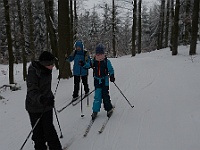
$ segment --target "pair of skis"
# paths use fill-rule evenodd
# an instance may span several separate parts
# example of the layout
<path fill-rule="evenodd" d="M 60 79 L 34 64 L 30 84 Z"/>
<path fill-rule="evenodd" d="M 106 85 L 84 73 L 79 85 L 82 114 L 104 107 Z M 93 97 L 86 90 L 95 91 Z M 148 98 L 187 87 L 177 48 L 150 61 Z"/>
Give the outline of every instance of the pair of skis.
<path fill-rule="evenodd" d="M 92 120 L 94 119 L 91 119 L 84 133 L 83 137 L 86 137 L 88 134 L 92 126 L 96 119 Z M 112 115 L 111 116 L 106 118 L 106 119 L 103 123 L 99 131 L 97 132 L 100 134 L 103 132 L 107 124 L 110 119 L 110 118 Z"/>

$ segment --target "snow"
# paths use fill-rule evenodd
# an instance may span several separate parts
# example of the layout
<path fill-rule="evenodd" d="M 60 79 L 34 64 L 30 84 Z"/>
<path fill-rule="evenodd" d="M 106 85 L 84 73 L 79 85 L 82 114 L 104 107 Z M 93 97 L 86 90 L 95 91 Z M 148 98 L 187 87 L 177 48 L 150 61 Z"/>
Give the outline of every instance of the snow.
<path fill-rule="evenodd" d="M 200 91 L 199 93 L 200 85 L 200 49 L 198 44 L 197 55 L 191 56 L 188 55 L 189 51 L 189 47 L 185 46 L 180 46 L 178 56 L 172 56 L 169 48 L 158 50 L 148 53 L 139 54 L 134 57 L 126 56 L 118 58 L 114 58 L 110 59 L 115 69 L 116 84 L 134 107 L 132 109 L 113 83 L 110 83 L 110 93 L 112 101 L 116 108 L 103 133 L 99 135 L 98 132 L 106 117 L 106 111 L 102 108 L 87 137 L 82 137 L 91 117 L 92 109 L 93 94 L 91 94 L 89 107 L 86 106 L 86 100 L 83 101 L 83 113 L 85 116 L 81 118 L 80 104 L 68 107 L 60 113 L 57 113 L 63 136 L 61 140 L 63 147 L 68 145 L 68 150 L 161 150 L 199 150 L 200 146 Z M 21 90 L 15 91 L 11 91 L 8 89 L 1 89 L 0 93 L 5 99 L 0 100 L 0 140 L 1 150 L 19 150 L 31 130 L 29 118 L 25 108 L 26 85 L 22 78 L 22 65 L 15 65 L 15 81 L 21 86 Z M 69 102 L 73 89 L 73 78 L 66 80 L 61 79 L 56 94 L 56 108 L 57 110 Z M 3 85 L 8 83 L 8 65 L 0 65 L 0 83 Z M 53 73 L 52 90 L 55 91 L 58 81 L 58 71 L 54 68 Z M 33 143 L 30 136 L 24 147 L 24 150 L 33 150 Z M 93 83 L 92 70 L 90 70 L 89 79 L 90 90 L 93 90 Z M 54 114 L 54 122 L 58 135 L 61 134 Z"/>

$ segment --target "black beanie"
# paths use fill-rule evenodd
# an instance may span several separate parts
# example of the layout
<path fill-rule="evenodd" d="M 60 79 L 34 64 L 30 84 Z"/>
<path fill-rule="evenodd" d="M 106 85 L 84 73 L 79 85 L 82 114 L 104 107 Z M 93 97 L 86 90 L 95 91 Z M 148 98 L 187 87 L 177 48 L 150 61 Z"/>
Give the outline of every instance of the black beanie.
<path fill-rule="evenodd" d="M 39 61 L 43 66 L 47 66 L 52 65 L 55 63 L 55 58 L 53 54 L 47 51 L 43 51 L 39 57 Z"/>
<path fill-rule="evenodd" d="M 104 51 L 105 49 L 103 44 L 99 43 L 96 47 L 96 54 L 104 54 Z"/>

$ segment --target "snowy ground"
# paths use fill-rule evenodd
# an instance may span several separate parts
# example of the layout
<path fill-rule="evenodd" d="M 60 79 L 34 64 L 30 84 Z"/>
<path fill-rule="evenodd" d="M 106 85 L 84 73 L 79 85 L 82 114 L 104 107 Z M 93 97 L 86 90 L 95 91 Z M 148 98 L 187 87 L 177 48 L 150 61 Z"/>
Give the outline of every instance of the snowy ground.
<path fill-rule="evenodd" d="M 83 101 L 83 111 L 85 117 L 81 118 L 80 104 L 76 106 L 70 106 L 60 113 L 58 113 L 58 117 L 64 137 L 61 140 L 63 146 L 69 145 L 68 150 L 200 150 L 200 97 L 200 51 L 198 46 L 197 55 L 191 57 L 188 55 L 189 47 L 180 46 L 178 56 L 171 56 L 171 52 L 168 48 L 158 51 L 138 55 L 135 57 L 126 56 L 114 59 L 110 59 L 115 69 L 116 83 L 128 99 L 135 107 L 131 108 L 123 97 L 113 83 L 110 83 L 110 93 L 113 103 L 116 107 L 114 114 L 108 123 L 103 133 L 99 136 L 98 132 L 106 116 L 106 112 L 102 108 L 97 119 L 93 125 L 87 137 L 83 137 L 84 131 L 90 119 L 93 97 L 93 93 L 90 97 L 90 106 L 86 107 L 86 100 Z M 0 91 L 0 95 L 6 98 L 0 101 L 0 150 L 19 150 L 31 129 L 28 115 L 24 107 L 26 91 L 26 85 L 22 78 L 22 65 L 15 65 L 15 79 L 22 89 L 18 91 L 12 92 L 8 89 Z M 56 95 L 56 109 L 59 109 L 67 103 L 71 98 L 72 92 L 73 79 L 61 80 Z M 0 65 L 0 80 L 1 86 L 8 83 L 8 66 Z M 58 74 L 57 70 L 53 70 L 53 78 L 52 89 L 54 92 L 58 82 L 57 78 Z M 24 147 L 24 150 L 33 150 L 33 144 L 30 137 Z M 89 81 L 91 91 L 93 87 L 92 69 L 90 70 Z M 60 133 L 56 119 L 53 120 L 59 136 Z"/>

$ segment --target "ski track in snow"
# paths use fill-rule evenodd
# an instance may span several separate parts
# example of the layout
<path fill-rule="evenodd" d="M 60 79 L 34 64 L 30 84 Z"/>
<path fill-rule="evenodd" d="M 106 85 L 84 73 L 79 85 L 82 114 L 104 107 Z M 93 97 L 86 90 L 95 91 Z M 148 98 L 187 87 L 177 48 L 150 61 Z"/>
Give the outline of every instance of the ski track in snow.
<path fill-rule="evenodd" d="M 127 98 L 134 107 L 132 109 L 113 83 L 110 83 L 110 94 L 113 105 L 116 107 L 113 114 L 108 123 L 103 133 L 99 135 L 98 131 L 106 118 L 106 113 L 102 106 L 98 117 L 95 121 L 88 135 L 84 139 L 83 135 L 91 117 L 94 92 L 90 97 L 90 106 L 86 108 L 86 98 L 83 102 L 83 113 L 85 117 L 81 118 L 80 104 L 68 107 L 60 113 L 58 113 L 58 118 L 62 129 L 63 137 L 61 140 L 63 147 L 68 146 L 67 150 L 77 150 L 81 149 L 86 150 L 147 150 L 198 150 L 200 146 L 199 140 L 200 138 L 200 121 L 199 92 L 200 78 L 199 67 L 200 59 L 198 55 L 192 58 L 183 52 L 175 57 L 171 56 L 170 52 L 165 50 L 138 55 L 134 57 L 127 56 L 115 59 L 111 59 L 115 71 L 116 83 Z M 0 131 L 1 135 L 0 137 L 1 145 L 5 150 L 18 149 L 23 143 L 31 129 L 30 123 L 27 112 L 24 108 L 24 102 L 26 91 L 25 82 L 21 82 L 22 90 L 15 92 L 11 92 L 7 90 L 0 93 L 7 99 L 0 100 Z M 57 109 L 61 108 L 71 100 L 73 80 L 73 78 L 66 80 L 61 80 L 56 95 L 55 103 Z M 33 150 L 33 143 L 30 137 L 23 150 Z M 53 70 L 54 74 L 52 89 L 55 90 L 58 80 L 56 80 L 57 70 Z M 92 70 L 90 70 L 89 80 L 90 89 L 93 89 L 93 83 Z M 56 119 L 54 117 L 54 122 L 58 135 L 60 134 Z M 2 76 L 1 81 L 7 80 L 7 76 Z M 21 76 L 17 71 L 14 72 Z M 15 67 L 16 70 L 20 67 Z"/>

